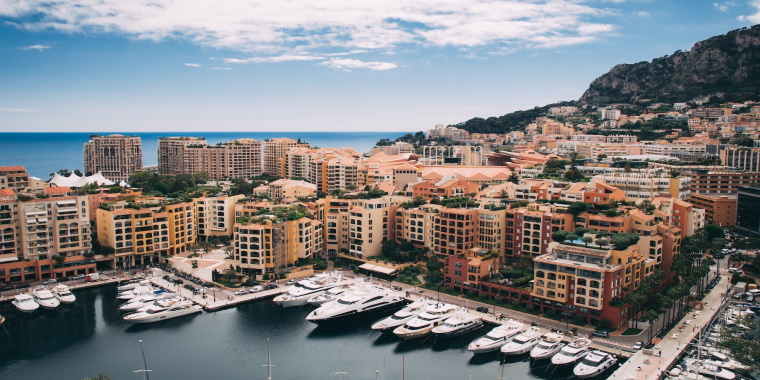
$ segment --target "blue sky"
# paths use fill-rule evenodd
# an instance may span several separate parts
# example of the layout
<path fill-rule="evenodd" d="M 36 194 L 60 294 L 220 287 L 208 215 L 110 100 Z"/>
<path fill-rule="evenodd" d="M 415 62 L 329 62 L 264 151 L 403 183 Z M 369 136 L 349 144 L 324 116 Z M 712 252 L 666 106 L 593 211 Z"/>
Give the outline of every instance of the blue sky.
<path fill-rule="evenodd" d="M 258 1 L 244 0 L 86 0 L 80 1 L 0 0 L 0 132 L 50 131 L 415 131 L 480 117 L 499 116 L 509 112 L 563 100 L 578 99 L 591 81 L 617 64 L 643 61 L 691 48 L 694 42 L 735 29 L 760 23 L 760 0 L 707 1 L 697 0 L 325 0 Z"/>

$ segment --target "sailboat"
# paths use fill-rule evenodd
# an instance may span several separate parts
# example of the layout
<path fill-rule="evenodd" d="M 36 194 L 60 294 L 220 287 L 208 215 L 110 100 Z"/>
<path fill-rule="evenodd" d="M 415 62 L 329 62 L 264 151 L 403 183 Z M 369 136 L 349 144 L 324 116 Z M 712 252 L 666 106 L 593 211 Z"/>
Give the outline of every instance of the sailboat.
<path fill-rule="evenodd" d="M 263 365 L 261 365 L 267 367 L 268 374 L 267 376 L 267 380 L 272 380 L 272 367 L 275 367 L 274 366 L 271 362 L 270 339 L 267 339 L 267 364 Z"/>
<path fill-rule="evenodd" d="M 152 372 L 152 370 L 147 369 L 147 367 L 143 346 L 143 340 L 139 340 L 140 345 L 141 349 L 142 359 L 143 365 L 143 369 L 133 371 L 134 373 L 138 373 L 142 372 L 143 374 L 143 379 L 145 380 L 149 380 L 149 372 Z"/>
<path fill-rule="evenodd" d="M 335 373 L 338 377 L 339 380 L 342 380 L 344 374 L 347 374 L 347 372 L 343 371 L 343 367 L 342 350 L 342 343 L 339 343 L 339 371 Z"/>

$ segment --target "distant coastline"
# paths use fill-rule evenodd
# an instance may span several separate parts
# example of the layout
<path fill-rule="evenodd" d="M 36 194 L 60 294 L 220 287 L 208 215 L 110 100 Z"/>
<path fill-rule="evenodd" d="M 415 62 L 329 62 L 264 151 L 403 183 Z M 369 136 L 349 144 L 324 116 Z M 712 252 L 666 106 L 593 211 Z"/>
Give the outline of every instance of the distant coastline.
<path fill-rule="evenodd" d="M 49 174 L 63 168 L 71 170 L 83 168 L 82 155 L 83 145 L 92 134 L 120 134 L 140 136 L 142 140 L 143 158 L 143 166 L 157 165 L 157 144 L 159 137 L 174 136 L 188 136 L 205 137 L 210 145 L 241 138 L 250 138 L 261 140 L 282 137 L 298 139 L 317 147 L 352 147 L 363 153 L 369 151 L 381 138 L 394 139 L 410 132 L 293 132 L 289 131 L 277 132 L 177 132 L 166 131 L 162 132 L 4 132 L 0 132 L 0 166 L 23 165 L 32 176 L 47 180 Z"/>

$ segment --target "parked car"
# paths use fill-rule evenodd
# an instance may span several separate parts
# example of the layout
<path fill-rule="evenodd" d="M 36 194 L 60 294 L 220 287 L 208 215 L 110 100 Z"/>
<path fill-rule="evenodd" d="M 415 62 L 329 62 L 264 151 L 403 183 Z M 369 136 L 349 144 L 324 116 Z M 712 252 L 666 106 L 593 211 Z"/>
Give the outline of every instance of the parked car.
<path fill-rule="evenodd" d="M 488 313 L 489 311 L 490 310 L 486 307 L 484 306 L 480 306 L 475 308 L 476 311 L 484 313 Z"/>
<path fill-rule="evenodd" d="M 249 289 L 250 294 L 251 293 L 261 292 L 263 289 L 263 287 L 261 286 L 255 286 Z"/>
<path fill-rule="evenodd" d="M 242 283 L 243 286 L 254 286 L 259 285 L 259 282 L 255 280 L 249 280 Z"/>
<path fill-rule="evenodd" d="M 297 280 L 295 279 L 291 279 L 286 282 L 287 285 L 293 285 L 297 283 Z"/>
<path fill-rule="evenodd" d="M 44 281 L 43 284 L 44 285 L 54 284 L 58 282 L 56 279 L 48 279 Z"/>
<path fill-rule="evenodd" d="M 248 290 L 244 289 L 241 289 L 234 292 L 234 295 L 243 295 L 248 294 Z"/>
<path fill-rule="evenodd" d="M 634 343 L 633 348 L 635 350 L 639 350 L 643 348 L 644 346 L 644 342 L 640 341 L 638 341 Z"/>
<path fill-rule="evenodd" d="M 9 291 L 14 289 L 14 287 L 10 285 L 6 285 L 8 286 L 2 286 L 4 287 L 0 288 L 0 292 Z"/>
<path fill-rule="evenodd" d="M 86 278 L 84 274 L 80 274 L 78 275 L 77 275 L 73 277 L 72 276 L 72 280 L 78 280 Z"/>
<path fill-rule="evenodd" d="M 265 286 L 264 286 L 263 290 L 269 290 L 278 288 L 278 285 L 276 284 L 269 284 Z"/>
<path fill-rule="evenodd" d="M 605 338 L 609 337 L 609 333 L 606 331 L 594 330 L 596 331 L 592 331 L 591 334 L 593 336 L 599 337 L 603 337 Z"/>
<path fill-rule="evenodd" d="M 15 289 L 21 289 L 28 288 L 31 286 L 27 283 L 23 283 L 16 285 Z"/>

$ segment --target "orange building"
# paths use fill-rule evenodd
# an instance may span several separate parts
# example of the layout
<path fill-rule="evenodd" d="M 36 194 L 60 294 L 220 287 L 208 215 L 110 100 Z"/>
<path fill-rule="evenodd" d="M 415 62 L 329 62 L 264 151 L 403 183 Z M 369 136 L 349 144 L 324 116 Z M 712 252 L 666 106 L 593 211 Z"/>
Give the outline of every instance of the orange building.
<path fill-rule="evenodd" d="M 707 194 L 700 194 L 692 193 L 689 201 L 694 207 L 704 209 L 705 211 L 705 221 L 714 224 L 724 227 L 731 227 L 736 224 L 737 208 L 737 194 L 717 194 L 713 193 Z"/>
<path fill-rule="evenodd" d="M 427 199 L 431 199 L 435 197 L 443 198 L 444 197 L 453 197 L 462 196 L 478 192 L 479 188 L 477 184 L 467 180 L 452 179 L 448 180 L 440 180 L 442 181 L 432 180 L 418 183 L 413 186 L 413 196 L 415 197 L 420 196 Z"/>

